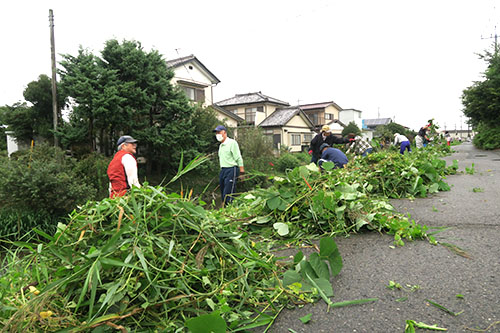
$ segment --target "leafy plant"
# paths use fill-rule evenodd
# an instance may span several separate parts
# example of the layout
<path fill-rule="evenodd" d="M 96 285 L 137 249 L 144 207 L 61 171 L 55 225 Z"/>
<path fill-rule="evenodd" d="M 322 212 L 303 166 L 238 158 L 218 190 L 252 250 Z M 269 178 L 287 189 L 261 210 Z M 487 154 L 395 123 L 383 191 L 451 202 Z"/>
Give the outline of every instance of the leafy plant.
<path fill-rule="evenodd" d="M 429 325 L 422 322 L 417 322 L 413 320 L 406 320 L 405 333 L 415 333 L 415 328 L 419 328 L 423 329 L 439 331 L 448 331 L 446 330 L 448 329 L 439 327 L 436 325 Z"/>
<path fill-rule="evenodd" d="M 474 163 L 473 162 L 470 168 L 469 167 L 465 167 L 465 170 L 467 174 L 472 175 L 475 173 Z"/>
<path fill-rule="evenodd" d="M 475 193 L 481 192 L 485 192 L 483 191 L 485 190 L 479 187 L 475 187 L 471 190 Z"/>

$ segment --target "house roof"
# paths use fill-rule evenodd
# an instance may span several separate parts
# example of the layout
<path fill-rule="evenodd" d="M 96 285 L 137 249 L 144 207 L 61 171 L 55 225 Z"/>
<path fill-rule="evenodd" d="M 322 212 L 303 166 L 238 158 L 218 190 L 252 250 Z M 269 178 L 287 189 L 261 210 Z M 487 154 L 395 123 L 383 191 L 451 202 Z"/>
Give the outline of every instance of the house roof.
<path fill-rule="evenodd" d="M 370 127 L 374 127 L 382 125 L 386 125 L 392 122 L 392 119 L 390 118 L 377 118 L 375 119 L 363 119 L 362 121 L 364 126 Z"/>
<path fill-rule="evenodd" d="M 262 121 L 259 125 L 261 127 L 276 127 L 285 126 L 294 116 L 299 115 L 308 123 L 310 128 L 314 127 L 312 123 L 305 113 L 301 109 L 297 107 L 290 107 L 286 108 L 280 108 L 275 110 L 272 114 Z"/>
<path fill-rule="evenodd" d="M 245 122 L 244 121 L 244 119 L 235 114 L 220 107 L 214 104 L 212 105 L 211 106 L 219 112 L 233 119 L 239 123 Z"/>
<path fill-rule="evenodd" d="M 263 94 L 260 91 L 258 92 L 242 94 L 237 94 L 233 97 L 226 99 L 216 103 L 219 106 L 227 106 L 247 104 L 264 103 L 271 103 L 285 106 L 289 106 L 289 103 L 267 96 Z"/>
<path fill-rule="evenodd" d="M 194 55 L 190 55 L 188 56 L 175 59 L 167 60 L 166 63 L 169 68 L 176 68 L 184 65 L 190 62 L 193 62 L 197 64 L 210 78 L 212 82 L 216 84 L 221 82 L 220 81 L 211 71 L 209 71 Z"/>
<path fill-rule="evenodd" d="M 317 103 L 300 105 L 298 106 L 303 110 L 310 110 L 314 109 L 325 108 L 331 105 L 332 105 L 339 110 L 343 109 L 333 101 L 330 101 L 328 102 Z"/>
<path fill-rule="evenodd" d="M 361 113 L 363 112 L 360 110 L 355 109 L 351 108 L 347 109 L 344 109 L 340 110 L 341 112 L 344 111 L 353 111 Z"/>

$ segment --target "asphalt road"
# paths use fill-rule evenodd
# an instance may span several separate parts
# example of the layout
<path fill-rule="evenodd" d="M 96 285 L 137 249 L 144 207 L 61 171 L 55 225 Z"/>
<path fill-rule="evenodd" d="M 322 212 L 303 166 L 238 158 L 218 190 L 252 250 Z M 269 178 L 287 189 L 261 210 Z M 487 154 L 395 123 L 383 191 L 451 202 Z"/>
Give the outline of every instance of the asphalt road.
<path fill-rule="evenodd" d="M 465 257 L 443 245 L 434 246 L 425 241 L 406 242 L 404 247 L 393 248 L 393 237 L 373 232 L 354 235 L 336 240 L 343 259 L 344 267 L 340 274 L 332 280 L 334 293 L 333 302 L 366 298 L 378 298 L 377 302 L 354 306 L 333 309 L 327 312 L 327 306 L 323 301 L 292 310 L 283 310 L 268 332 L 404 332 L 406 319 L 446 328 L 451 332 L 472 332 L 489 328 L 486 332 L 500 332 L 500 151 L 481 151 L 466 143 L 453 148 L 457 151 L 445 160 L 450 163 L 454 159 L 458 160 L 461 173 L 448 177 L 447 182 L 452 186 L 451 191 L 439 193 L 428 198 L 412 200 L 392 200 L 393 205 L 401 212 L 410 214 L 417 222 L 432 227 L 448 227 L 435 236 L 439 242 L 458 246 Z M 405 290 L 391 290 L 386 287 L 390 280 L 406 285 L 416 285 L 421 288 L 415 291 Z M 426 298 L 443 306 L 459 315 L 453 316 L 431 305 Z M 312 313 L 312 320 L 304 325 L 299 318 Z M 471 167 L 473 162 L 475 171 L 473 175 L 462 172 Z"/>

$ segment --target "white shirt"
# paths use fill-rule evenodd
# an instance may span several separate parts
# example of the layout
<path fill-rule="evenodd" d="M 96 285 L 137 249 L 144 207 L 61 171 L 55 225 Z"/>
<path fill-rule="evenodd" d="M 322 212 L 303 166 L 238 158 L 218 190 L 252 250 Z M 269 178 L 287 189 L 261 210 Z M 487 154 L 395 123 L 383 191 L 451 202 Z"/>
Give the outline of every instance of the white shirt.
<path fill-rule="evenodd" d="M 406 141 L 410 141 L 409 140 L 406 136 L 399 134 L 401 135 L 396 136 L 394 141 L 394 145 L 395 145 L 402 142 Z"/>
<path fill-rule="evenodd" d="M 131 189 L 132 185 L 133 185 L 140 188 L 141 186 L 139 182 L 138 177 L 137 163 L 133 156 L 129 154 L 124 154 L 121 161 L 124 167 L 128 183 Z"/>

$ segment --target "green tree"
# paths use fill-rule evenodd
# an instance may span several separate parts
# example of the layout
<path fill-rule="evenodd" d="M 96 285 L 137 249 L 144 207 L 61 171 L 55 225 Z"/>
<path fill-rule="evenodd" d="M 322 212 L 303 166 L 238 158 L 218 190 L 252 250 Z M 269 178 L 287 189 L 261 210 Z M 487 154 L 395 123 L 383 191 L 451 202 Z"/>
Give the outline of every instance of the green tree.
<path fill-rule="evenodd" d="M 52 97 L 52 85 L 51 80 L 47 75 L 41 74 L 37 80 L 29 83 L 23 93 L 24 99 L 32 105 L 25 102 L 19 102 L 11 106 L 7 106 L 3 107 L 4 116 L 3 121 L 14 133 L 15 138 L 22 142 L 29 142 L 32 140 L 40 138 L 52 142 L 53 138 L 53 120 Z M 59 94 L 58 105 L 63 106 L 65 99 L 63 94 Z"/>
<path fill-rule="evenodd" d="M 61 73 L 61 84 L 64 91 L 75 101 L 69 123 L 65 124 L 61 142 L 90 143 L 89 151 L 99 150 L 107 155 L 111 155 L 115 149 L 115 142 L 121 134 L 130 134 L 139 140 L 139 154 L 146 157 L 148 175 L 153 171 L 159 172 L 176 170 L 182 155 L 186 161 L 203 152 L 209 151 L 212 140 L 211 131 L 207 131 L 203 128 L 216 120 L 207 121 L 206 115 L 188 100 L 184 92 L 170 83 L 174 74 L 167 66 L 161 54 L 154 50 L 146 52 L 138 41 L 126 41 L 108 40 L 105 45 L 100 58 L 80 48 L 78 56 L 64 55 L 61 64 L 64 69 Z"/>
<path fill-rule="evenodd" d="M 361 133 L 361 131 L 357 125 L 352 121 L 342 130 L 342 136 L 345 136 L 350 133 L 354 133 L 356 135 L 360 135 Z"/>
<path fill-rule="evenodd" d="M 34 139 L 35 132 L 31 109 L 25 102 L 19 102 L 12 105 L 7 105 L 2 107 L 3 119 L 4 124 L 8 126 L 8 130 L 13 132 L 13 136 L 21 143 L 28 143 Z"/>
<path fill-rule="evenodd" d="M 469 119 L 469 123 L 475 127 L 478 132 L 474 139 L 474 144 L 481 148 L 489 149 L 500 148 L 500 141 L 497 140 L 500 132 L 500 56 L 498 53 L 499 48 L 497 45 L 493 52 L 487 51 L 479 57 L 488 63 L 487 69 L 483 74 L 485 80 L 473 82 L 473 85 L 464 90 L 462 96 L 462 102 L 464 106 L 463 112 Z"/>
<path fill-rule="evenodd" d="M 95 151 L 97 146 L 97 139 L 103 146 L 106 141 L 104 137 L 104 129 L 111 123 L 116 122 L 115 118 L 119 111 L 119 104 L 124 99 L 119 96 L 119 84 L 116 71 L 108 68 L 101 59 L 80 47 L 77 56 L 64 55 L 61 64 L 64 69 L 60 71 L 61 79 L 61 90 L 73 100 L 69 126 L 63 126 L 61 132 L 62 142 L 68 144 L 87 144 L 89 153 Z"/>

